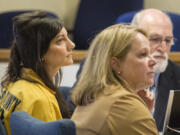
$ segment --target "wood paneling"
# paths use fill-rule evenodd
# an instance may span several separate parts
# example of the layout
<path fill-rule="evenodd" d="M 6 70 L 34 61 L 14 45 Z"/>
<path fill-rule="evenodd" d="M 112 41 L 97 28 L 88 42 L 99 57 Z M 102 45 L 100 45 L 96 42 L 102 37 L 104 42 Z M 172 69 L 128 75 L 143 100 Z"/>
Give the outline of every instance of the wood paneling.
<path fill-rule="evenodd" d="M 74 50 L 73 53 L 73 57 L 74 63 L 78 63 L 87 55 L 87 51 L 78 50 Z M 8 62 L 10 57 L 10 49 L 0 49 L 0 62 Z"/>
<path fill-rule="evenodd" d="M 74 63 L 78 63 L 86 56 L 88 51 L 82 50 L 73 50 L 73 57 Z M 0 49 L 0 62 L 5 62 L 9 61 L 10 50 L 8 49 Z M 171 52 L 169 55 L 169 59 L 170 59 L 175 62 L 179 64 L 180 64 L 180 52 Z"/>

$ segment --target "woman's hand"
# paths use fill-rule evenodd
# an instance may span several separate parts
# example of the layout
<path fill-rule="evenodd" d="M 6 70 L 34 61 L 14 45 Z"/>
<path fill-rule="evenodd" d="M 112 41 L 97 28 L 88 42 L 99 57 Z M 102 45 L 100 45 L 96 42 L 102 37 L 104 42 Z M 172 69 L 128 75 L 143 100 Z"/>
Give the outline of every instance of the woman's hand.
<path fill-rule="evenodd" d="M 154 102 L 155 100 L 153 92 L 152 92 L 148 90 L 142 89 L 144 90 L 141 90 L 137 91 L 137 93 L 144 101 L 147 105 L 148 108 L 151 113 L 152 113 L 154 106 Z"/>

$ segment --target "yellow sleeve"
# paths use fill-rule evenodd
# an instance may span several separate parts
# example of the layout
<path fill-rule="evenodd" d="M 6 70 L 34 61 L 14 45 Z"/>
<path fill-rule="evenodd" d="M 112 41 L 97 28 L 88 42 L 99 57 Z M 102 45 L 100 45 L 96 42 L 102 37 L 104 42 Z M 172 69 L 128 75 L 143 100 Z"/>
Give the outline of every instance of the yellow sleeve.
<path fill-rule="evenodd" d="M 62 117 L 60 113 L 56 99 L 55 98 L 53 102 L 50 98 L 43 94 L 33 93 L 34 92 L 26 94 L 27 93 L 22 93 L 21 96 L 22 102 L 16 107 L 15 111 L 22 110 L 28 113 L 34 117 L 40 120 L 45 121 L 51 121 L 59 119 L 63 118 Z"/>

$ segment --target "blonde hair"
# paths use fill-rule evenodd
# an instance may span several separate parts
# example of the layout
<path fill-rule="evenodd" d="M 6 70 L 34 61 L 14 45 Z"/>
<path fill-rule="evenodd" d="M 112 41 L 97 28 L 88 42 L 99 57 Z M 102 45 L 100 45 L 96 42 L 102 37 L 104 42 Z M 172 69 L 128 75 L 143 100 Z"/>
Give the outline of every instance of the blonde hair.
<path fill-rule="evenodd" d="M 105 29 L 96 36 L 91 45 L 89 49 L 88 54 L 78 81 L 75 87 L 72 92 L 72 99 L 75 105 L 86 105 L 93 102 L 97 97 L 99 93 L 105 93 L 105 91 L 109 91 L 111 94 L 112 86 L 116 89 L 118 88 L 119 89 L 123 87 L 127 88 L 127 87 L 123 80 L 118 77 L 117 73 L 113 71 L 110 65 L 110 60 L 112 57 L 116 57 L 121 60 L 125 58 L 125 57 L 129 51 L 131 46 L 132 40 L 133 39 L 135 34 L 139 32 L 146 36 L 147 38 L 147 35 L 143 30 L 133 26 L 122 24 L 118 24 L 109 27 Z"/>

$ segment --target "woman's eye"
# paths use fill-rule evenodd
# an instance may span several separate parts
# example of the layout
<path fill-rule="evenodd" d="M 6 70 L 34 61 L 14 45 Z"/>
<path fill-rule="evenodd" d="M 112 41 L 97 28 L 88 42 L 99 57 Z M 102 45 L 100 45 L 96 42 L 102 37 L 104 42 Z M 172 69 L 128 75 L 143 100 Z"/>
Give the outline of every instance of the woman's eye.
<path fill-rule="evenodd" d="M 62 39 L 59 39 L 56 41 L 58 45 L 60 43 L 65 39 L 60 38 Z"/>
<path fill-rule="evenodd" d="M 148 55 L 146 54 L 148 53 L 144 52 L 140 54 L 140 57 L 146 57 Z"/>

